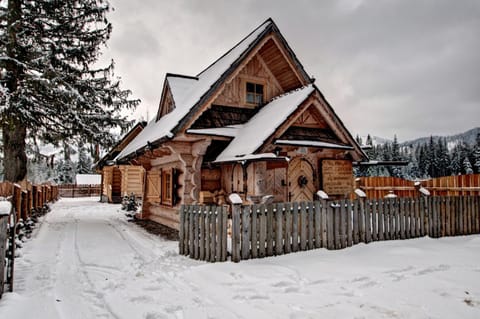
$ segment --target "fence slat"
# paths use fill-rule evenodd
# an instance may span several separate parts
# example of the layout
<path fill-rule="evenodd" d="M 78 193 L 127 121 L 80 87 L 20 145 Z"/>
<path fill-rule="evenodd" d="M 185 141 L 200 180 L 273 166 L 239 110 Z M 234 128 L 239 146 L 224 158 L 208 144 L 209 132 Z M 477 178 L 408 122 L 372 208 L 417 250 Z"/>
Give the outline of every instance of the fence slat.
<path fill-rule="evenodd" d="M 378 205 L 377 201 L 373 200 L 371 201 L 372 219 L 372 240 L 374 241 L 378 241 Z"/>
<path fill-rule="evenodd" d="M 313 201 L 314 217 L 314 242 L 315 248 L 320 248 L 321 246 L 321 208 L 320 203 L 319 201 L 315 201 L 314 203 Z"/>
<path fill-rule="evenodd" d="M 371 220 L 372 218 L 370 201 L 369 200 L 365 200 L 367 201 L 364 201 L 365 221 L 365 242 L 368 243 L 372 241 L 372 233 Z"/>
<path fill-rule="evenodd" d="M 185 250 L 184 247 L 184 241 L 185 237 L 184 233 L 185 227 L 185 206 L 183 205 L 181 205 L 179 213 L 180 224 L 179 231 L 179 254 L 183 255 Z"/>
<path fill-rule="evenodd" d="M 335 249 L 335 243 L 334 238 L 335 240 L 334 231 L 334 209 L 332 206 L 332 204 L 328 204 L 327 207 L 327 248 L 330 249 Z"/>
<path fill-rule="evenodd" d="M 206 262 L 211 260 L 211 231 L 212 217 L 214 216 L 212 211 L 214 211 L 216 206 L 212 206 L 211 209 L 206 211 L 205 214 L 205 258 Z"/>
<path fill-rule="evenodd" d="M 347 245 L 348 247 L 352 246 L 353 240 L 353 232 L 352 209 L 352 205 L 350 199 L 347 199 L 346 202 L 346 213 L 347 233 Z"/>
<path fill-rule="evenodd" d="M 294 201 L 293 205 L 292 216 L 292 249 L 293 253 L 298 251 L 299 239 L 299 224 L 298 207 L 298 203 Z"/>
<path fill-rule="evenodd" d="M 259 224 L 260 227 L 259 232 L 259 257 L 261 257 L 262 258 L 266 256 L 266 240 L 267 229 L 266 214 L 266 206 L 262 204 L 259 209 L 259 219 L 260 223 Z"/>
<path fill-rule="evenodd" d="M 283 242 L 283 215 L 284 217 L 283 209 L 284 207 L 282 203 L 278 203 L 277 205 L 276 214 L 275 219 L 276 217 L 275 228 L 275 255 L 279 255 L 283 254 L 284 249 Z"/>
<path fill-rule="evenodd" d="M 199 256 L 198 256 L 200 260 L 205 260 L 205 215 L 208 211 L 210 207 L 202 207 L 199 211 Z"/>
<path fill-rule="evenodd" d="M 379 199 L 378 204 L 378 238 L 381 242 L 382 241 L 385 239 L 384 234 L 384 203 L 383 199 Z"/>
<path fill-rule="evenodd" d="M 308 232 L 308 249 L 314 249 L 315 245 L 314 244 L 314 211 L 313 202 L 308 202 L 308 228 L 307 226 Z"/>
<path fill-rule="evenodd" d="M 258 241 L 257 216 L 257 206 L 256 204 L 252 206 L 251 215 L 251 252 L 252 258 L 257 258 L 258 256 Z"/>
<path fill-rule="evenodd" d="M 267 256 L 272 256 L 273 254 L 273 246 L 274 240 L 273 236 L 274 236 L 273 232 L 274 212 L 274 208 L 273 204 L 269 204 L 268 206 L 267 204 Z"/>
<path fill-rule="evenodd" d="M 292 228 L 292 217 L 291 204 L 289 203 L 285 203 L 285 224 L 284 241 L 285 253 L 288 253 L 287 254 L 291 252 L 291 248 Z"/>
<path fill-rule="evenodd" d="M 306 250 L 307 246 L 307 203 L 305 202 L 301 202 L 300 207 L 300 248 L 302 251 Z"/>
<path fill-rule="evenodd" d="M 251 236 L 250 231 L 251 230 L 250 225 L 251 225 L 250 220 L 250 210 L 251 206 L 244 206 L 243 209 L 241 225 L 242 232 L 241 241 L 241 259 L 244 260 L 249 259 L 250 255 L 250 240 Z"/>
<path fill-rule="evenodd" d="M 356 200 L 355 202 L 354 200 L 353 211 L 353 244 L 358 244 L 360 240 L 360 230 L 359 225 L 358 206 L 358 200 Z"/>

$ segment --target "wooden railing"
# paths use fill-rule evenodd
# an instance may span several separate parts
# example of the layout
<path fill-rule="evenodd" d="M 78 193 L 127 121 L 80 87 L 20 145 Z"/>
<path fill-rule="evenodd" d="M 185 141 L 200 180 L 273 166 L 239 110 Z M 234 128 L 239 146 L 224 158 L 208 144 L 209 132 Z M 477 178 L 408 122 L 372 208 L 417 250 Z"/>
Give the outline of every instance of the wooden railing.
<path fill-rule="evenodd" d="M 391 193 L 399 197 L 415 197 L 420 196 L 419 188 L 422 187 L 428 190 L 431 196 L 467 196 L 471 195 L 480 196 L 480 174 L 471 174 L 467 175 L 449 176 L 424 180 L 418 182 L 392 177 L 361 177 L 356 179 L 356 188 L 362 189 L 366 194 L 368 198 L 382 198 Z"/>
<path fill-rule="evenodd" d="M 62 197 L 69 197 L 73 198 L 78 197 L 83 197 L 100 196 L 101 192 L 101 185 L 97 184 L 88 185 L 88 184 L 84 185 L 72 184 L 63 184 L 59 185 L 58 184 L 59 194 Z"/>
<path fill-rule="evenodd" d="M 247 259 L 279 255 L 318 248 L 341 249 L 360 243 L 368 243 L 374 241 L 405 239 L 425 236 L 438 237 L 476 234 L 480 233 L 480 196 L 448 196 L 443 197 L 429 197 L 345 200 L 335 201 L 328 200 L 297 203 L 279 203 L 267 205 L 232 205 L 231 252 L 231 260 L 235 262 Z M 181 211 L 180 236 L 180 253 L 196 259 L 211 261 L 225 261 L 227 236 L 226 208 L 222 207 L 183 206 Z M 219 249 L 212 251 L 212 244 L 220 240 Z"/>
<path fill-rule="evenodd" d="M 46 204 L 58 199 L 58 188 L 56 185 L 46 184 L 36 185 L 26 182 L 21 185 L 8 182 L 0 183 L 0 196 L 9 200 L 12 208 L 10 214 L 0 216 L 0 255 L 3 265 L 3 258 L 7 255 L 6 272 L 1 266 L 0 269 L 0 299 L 6 285 L 8 291 L 13 291 L 13 282 L 15 247 L 15 237 L 18 232 L 17 225 L 21 218 L 24 221 L 44 213 L 47 211 Z"/>

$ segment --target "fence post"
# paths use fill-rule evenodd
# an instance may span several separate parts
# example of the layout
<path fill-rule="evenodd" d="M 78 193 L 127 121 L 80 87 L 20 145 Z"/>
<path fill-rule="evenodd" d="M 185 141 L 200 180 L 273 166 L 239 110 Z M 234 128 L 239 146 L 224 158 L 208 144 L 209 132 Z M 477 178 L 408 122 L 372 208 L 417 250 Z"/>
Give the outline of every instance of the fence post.
<path fill-rule="evenodd" d="M 241 204 L 233 204 L 232 207 L 232 261 L 235 262 L 239 262 L 241 257 L 240 254 L 240 236 L 241 236 L 240 232 Z"/>
<path fill-rule="evenodd" d="M 180 255 L 184 255 L 184 245 L 185 231 L 184 226 L 185 228 L 185 206 L 183 205 L 181 205 L 180 210 L 180 215 L 179 238 L 179 253 Z"/>

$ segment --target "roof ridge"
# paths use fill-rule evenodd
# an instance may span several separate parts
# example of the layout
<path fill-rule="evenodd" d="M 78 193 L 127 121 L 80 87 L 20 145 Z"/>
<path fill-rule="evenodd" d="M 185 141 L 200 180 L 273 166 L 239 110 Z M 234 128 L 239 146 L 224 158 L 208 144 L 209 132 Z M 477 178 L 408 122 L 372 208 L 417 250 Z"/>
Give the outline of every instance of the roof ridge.
<path fill-rule="evenodd" d="M 253 30 L 247 35 L 237 43 L 221 56 L 199 73 L 198 73 L 196 77 L 198 78 L 199 77 L 205 72 L 213 66 L 241 44 L 244 41 L 254 33 L 260 28 L 266 24 L 268 23 L 274 25 L 275 25 L 274 20 L 270 17 L 267 19 Z"/>
<path fill-rule="evenodd" d="M 198 80 L 198 77 L 197 76 L 193 76 L 181 74 L 171 73 L 166 73 L 166 78 L 171 77 L 176 77 L 190 79 L 194 80 Z"/>
<path fill-rule="evenodd" d="M 271 102 L 284 97 L 292 94 L 299 91 L 303 90 L 308 87 L 313 85 L 310 82 L 309 84 L 299 87 L 283 93 L 274 97 L 273 98 L 269 100 L 267 104 Z"/>

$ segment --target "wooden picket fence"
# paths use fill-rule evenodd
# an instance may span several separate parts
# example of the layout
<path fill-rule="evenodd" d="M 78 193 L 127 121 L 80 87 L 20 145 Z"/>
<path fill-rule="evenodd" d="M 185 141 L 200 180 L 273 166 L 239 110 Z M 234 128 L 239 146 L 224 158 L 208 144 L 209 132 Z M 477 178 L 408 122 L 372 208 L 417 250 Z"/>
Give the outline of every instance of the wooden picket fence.
<path fill-rule="evenodd" d="M 227 261 L 227 240 L 228 206 L 207 206 L 189 205 L 191 206 L 182 205 L 180 212 L 179 245 L 179 253 L 183 255 L 188 255 L 192 258 L 212 262 Z"/>
<path fill-rule="evenodd" d="M 45 204 L 57 200 L 59 195 L 57 186 L 48 184 L 35 185 L 31 183 L 26 182 L 21 185 L 3 181 L 0 185 L 0 196 L 6 198 L 10 199 L 12 206 L 12 215 L 0 216 L 0 257 L 4 266 L 3 261 L 6 255 L 7 243 L 7 239 L 11 243 L 9 246 L 10 251 L 7 259 L 6 270 L 0 266 L 0 299 L 6 285 L 9 292 L 13 291 L 15 244 L 15 236 L 17 233 L 17 224 L 20 219 L 26 220 L 31 217 L 45 210 Z"/>
<path fill-rule="evenodd" d="M 431 196 L 468 196 L 472 195 L 476 196 L 480 196 L 480 174 L 471 174 L 469 175 L 448 176 L 419 181 L 417 186 L 414 181 L 392 177 L 361 177 L 356 179 L 356 188 L 362 189 L 366 194 L 368 198 L 382 198 L 391 192 L 399 197 L 415 197 L 419 195 L 418 191 L 420 186 L 428 190 Z"/>
<path fill-rule="evenodd" d="M 475 234 L 480 233 L 480 196 L 457 196 L 453 197 L 430 197 L 342 200 L 338 201 L 327 200 L 311 202 L 293 203 L 279 203 L 267 205 L 232 205 L 231 260 L 235 262 L 252 258 L 260 258 L 319 248 L 341 249 L 360 243 L 368 243 L 374 241 L 405 239 L 427 236 L 435 238 L 439 237 Z M 210 229 L 220 230 L 223 237 L 228 232 L 225 221 L 225 208 L 222 208 L 222 220 L 212 228 L 212 216 L 218 216 L 217 207 L 205 208 L 198 206 L 184 206 L 181 212 L 180 237 L 180 253 L 196 259 L 211 261 L 223 261 L 227 258 L 214 258 L 206 252 L 207 242 L 211 244 L 216 235 L 211 233 Z M 226 254 L 226 247 L 221 246 L 220 255 Z"/>

